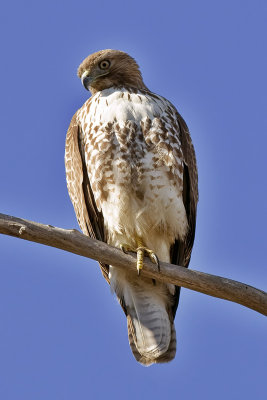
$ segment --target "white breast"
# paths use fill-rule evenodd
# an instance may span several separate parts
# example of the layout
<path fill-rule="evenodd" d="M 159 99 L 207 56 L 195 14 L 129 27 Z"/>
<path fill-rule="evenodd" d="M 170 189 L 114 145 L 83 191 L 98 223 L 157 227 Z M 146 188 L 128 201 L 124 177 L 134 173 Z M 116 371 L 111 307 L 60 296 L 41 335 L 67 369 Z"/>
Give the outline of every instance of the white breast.
<path fill-rule="evenodd" d="M 125 241 L 125 237 L 134 238 L 137 234 L 146 238 L 147 245 L 154 249 L 157 241 L 161 247 L 161 254 L 158 254 L 161 259 L 168 261 L 169 253 L 169 245 L 178 237 L 184 237 L 188 227 L 186 214 L 182 198 L 182 176 L 177 169 L 177 182 L 170 181 L 168 174 L 178 161 L 170 150 L 169 164 L 162 162 L 160 158 L 164 156 L 164 149 L 156 146 L 150 146 L 143 140 L 138 139 L 138 134 L 142 134 L 142 124 L 150 119 L 151 127 L 148 136 L 150 141 L 156 140 L 164 142 L 157 127 L 159 118 L 164 116 L 166 121 L 168 117 L 165 111 L 170 103 L 159 96 L 154 97 L 141 93 L 130 93 L 125 89 L 118 89 L 110 88 L 96 94 L 91 100 L 89 113 L 85 115 L 82 122 L 83 126 L 90 126 L 90 132 L 85 131 L 89 128 L 84 128 L 85 140 L 87 147 L 86 160 L 90 182 L 94 183 L 100 182 L 101 187 L 92 186 L 98 207 L 102 210 L 107 230 L 110 234 L 109 242 L 116 246 Z M 137 127 L 136 136 L 125 144 L 119 134 L 131 120 Z M 112 124 L 113 133 L 107 133 L 107 124 Z M 107 198 L 101 195 L 101 188 L 108 194 Z M 137 180 L 133 177 L 139 174 L 139 170 L 143 171 Z M 168 133 L 165 132 L 165 142 L 168 143 Z M 164 233 L 169 232 L 164 243 L 163 239 Z M 138 196 L 136 192 L 142 192 L 142 197 Z M 179 141 L 171 146 L 179 146 Z M 156 156 L 159 162 L 153 161 Z M 119 128 L 113 128 L 119 123 Z M 139 146 L 133 151 L 135 145 Z M 123 157 L 128 154 L 128 159 Z M 94 145 L 90 145 L 93 139 Z"/>
<path fill-rule="evenodd" d="M 125 89 L 120 89 L 110 88 L 97 93 L 91 103 L 90 116 L 87 116 L 91 119 L 92 115 L 95 123 L 99 122 L 106 123 L 116 121 L 120 123 L 124 123 L 129 120 L 138 123 L 142 120 L 148 118 L 152 119 L 157 115 L 162 114 L 162 101 L 151 101 L 148 96 L 140 93 L 139 94 L 131 93 Z"/>

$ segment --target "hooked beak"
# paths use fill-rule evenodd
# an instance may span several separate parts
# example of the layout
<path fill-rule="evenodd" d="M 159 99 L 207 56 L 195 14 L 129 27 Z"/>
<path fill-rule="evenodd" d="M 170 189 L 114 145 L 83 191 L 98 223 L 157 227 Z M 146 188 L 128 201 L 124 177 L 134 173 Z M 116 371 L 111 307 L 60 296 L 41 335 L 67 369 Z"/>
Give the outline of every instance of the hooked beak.
<path fill-rule="evenodd" d="M 85 89 L 89 91 L 89 88 L 94 79 L 93 77 L 89 75 L 88 71 L 85 71 L 82 75 L 81 79 L 82 85 L 83 85 Z"/>
<path fill-rule="evenodd" d="M 89 72 L 90 71 L 86 71 L 82 74 L 81 79 L 81 81 L 86 90 L 90 91 L 90 86 L 92 86 L 92 82 L 93 83 L 98 79 L 109 74 L 109 71 L 106 72 L 101 74 L 94 74 L 94 71 L 91 75 Z"/>

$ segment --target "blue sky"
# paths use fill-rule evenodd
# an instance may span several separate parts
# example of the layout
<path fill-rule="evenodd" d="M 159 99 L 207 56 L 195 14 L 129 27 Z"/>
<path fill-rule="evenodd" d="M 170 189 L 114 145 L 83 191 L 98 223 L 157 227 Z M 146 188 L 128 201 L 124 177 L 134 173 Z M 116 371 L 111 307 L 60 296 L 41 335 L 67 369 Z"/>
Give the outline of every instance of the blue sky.
<path fill-rule="evenodd" d="M 266 148 L 267 144 L 266 89 L 267 54 L 266 49 L 266 29 L 267 6 L 265 0 L 183 1 L 148 2 L 137 0 L 129 4 L 123 1 L 70 1 L 16 1 L 5 2 L 1 9 L 0 118 L 1 122 L 0 175 L 1 187 L 0 212 L 65 228 L 77 228 L 76 218 L 66 189 L 64 166 L 64 144 L 66 131 L 72 116 L 88 97 L 76 75 L 77 66 L 89 53 L 106 48 L 116 48 L 130 53 L 139 62 L 146 85 L 153 91 L 166 97 L 174 103 L 189 125 L 198 158 L 200 194 L 196 239 L 190 268 L 242 281 L 265 290 L 267 286 L 266 257 Z M 266 320 L 262 315 L 235 304 L 183 289 L 176 319 L 178 346 L 176 359 L 170 364 L 144 368 L 135 362 L 128 345 L 125 317 L 103 278 L 95 262 L 55 249 L 0 235 L 0 398 L 7 400 L 51 400 L 136 398 L 219 399 L 261 399 L 266 397 Z"/>

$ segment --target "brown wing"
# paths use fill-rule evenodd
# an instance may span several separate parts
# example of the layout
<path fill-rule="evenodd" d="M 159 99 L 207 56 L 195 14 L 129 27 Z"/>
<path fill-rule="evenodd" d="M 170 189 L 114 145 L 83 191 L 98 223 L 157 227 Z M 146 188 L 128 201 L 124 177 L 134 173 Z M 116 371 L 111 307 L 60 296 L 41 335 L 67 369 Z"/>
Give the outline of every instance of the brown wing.
<path fill-rule="evenodd" d="M 189 228 L 185 240 L 176 240 L 171 249 L 171 263 L 177 265 L 188 267 L 190 260 L 194 241 L 195 233 L 196 219 L 198 196 L 198 177 L 197 166 L 194 148 L 191 139 L 188 128 L 184 120 L 177 111 L 177 119 L 180 131 L 180 138 L 184 162 L 183 175 L 183 200 L 187 215 Z M 175 315 L 179 300 L 180 291 L 180 287 L 176 287 L 175 300 L 173 307 L 173 314 Z"/>
<path fill-rule="evenodd" d="M 80 228 L 84 234 L 96 239 L 103 241 L 105 241 L 105 234 L 103 216 L 97 209 L 89 180 L 86 167 L 84 153 L 84 149 L 80 133 L 82 132 L 77 120 L 77 112 L 73 117 L 68 130 L 66 138 L 65 155 L 65 163 L 68 192 L 72 202 Z M 101 270 L 103 275 L 109 284 L 108 272 L 109 270 L 109 265 L 100 264 Z"/>

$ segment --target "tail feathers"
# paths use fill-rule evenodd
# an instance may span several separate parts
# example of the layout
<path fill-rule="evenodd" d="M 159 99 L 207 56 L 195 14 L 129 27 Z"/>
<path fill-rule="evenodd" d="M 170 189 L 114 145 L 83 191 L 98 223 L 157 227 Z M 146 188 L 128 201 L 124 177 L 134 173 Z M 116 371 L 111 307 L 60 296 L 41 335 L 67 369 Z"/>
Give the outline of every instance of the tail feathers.
<path fill-rule="evenodd" d="M 130 316 L 128 314 L 127 319 L 128 333 L 129 343 L 133 354 L 136 360 L 140 363 L 145 366 L 149 366 L 154 363 L 165 363 L 169 362 L 175 358 L 176 350 L 176 335 L 174 323 L 172 323 L 171 328 L 171 338 L 168 350 L 158 358 L 150 358 L 143 355 L 139 353 L 135 344 L 133 327 L 132 324 Z"/>
<path fill-rule="evenodd" d="M 167 296 L 162 294 L 162 289 L 154 287 L 152 292 L 149 288 L 142 285 L 135 286 L 127 285 L 123 291 L 124 303 L 126 308 L 129 340 L 130 346 L 135 357 L 139 362 L 145 365 L 149 365 L 153 363 L 167 362 L 174 358 L 176 349 L 176 338 L 174 325 L 171 321 L 166 309 Z"/>

